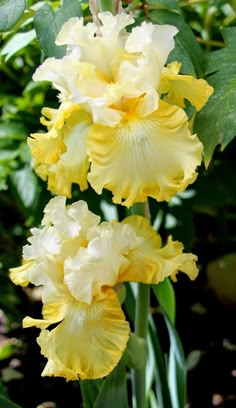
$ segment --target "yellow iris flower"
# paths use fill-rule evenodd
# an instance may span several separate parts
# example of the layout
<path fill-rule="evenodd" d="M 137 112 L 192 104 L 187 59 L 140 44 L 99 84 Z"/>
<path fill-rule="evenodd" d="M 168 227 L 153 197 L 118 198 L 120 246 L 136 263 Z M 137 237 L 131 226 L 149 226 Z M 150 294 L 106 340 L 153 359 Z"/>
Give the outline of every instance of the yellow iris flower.
<path fill-rule="evenodd" d="M 32 134 L 28 144 L 35 161 L 35 168 L 40 177 L 48 181 L 48 188 L 54 192 L 70 197 L 72 183 L 77 183 L 83 191 L 87 186 L 87 180 L 99 195 L 105 187 L 113 193 L 113 201 L 130 207 L 136 202 L 144 202 L 149 195 L 159 201 L 169 201 L 174 194 L 182 191 L 197 178 L 196 168 L 201 163 L 203 147 L 197 136 L 190 133 L 187 115 L 183 109 L 186 98 L 198 110 L 206 103 L 213 90 L 204 80 L 185 75 L 179 75 L 180 65 L 175 62 L 165 67 L 169 54 L 174 47 L 174 37 L 178 30 L 171 25 L 155 25 L 145 22 L 128 33 L 125 28 L 135 21 L 129 16 L 123 13 L 115 16 L 105 12 L 99 14 L 101 25 L 99 36 L 95 23 L 89 23 L 84 26 L 82 19 L 73 18 L 64 24 L 57 38 L 57 45 L 67 45 L 67 53 L 62 59 L 49 58 L 39 67 L 33 77 L 36 81 L 45 80 L 50 81 L 59 92 L 60 106 L 58 110 L 43 109 L 43 113 L 51 120 L 42 122 L 48 127 L 48 134 Z"/>
<path fill-rule="evenodd" d="M 38 341 L 42 353 L 48 360 L 42 374 L 44 376 L 62 376 L 68 380 L 101 378 L 109 374 L 119 361 L 126 347 L 130 332 L 130 328 L 121 307 L 116 290 L 118 284 L 129 281 L 156 284 L 168 276 L 175 280 L 178 271 L 184 272 L 193 280 L 197 275 L 196 256 L 192 254 L 184 254 L 182 244 L 171 239 L 163 246 L 161 240 L 145 218 L 138 216 L 131 216 L 120 222 L 100 222 L 100 218 L 89 211 L 86 203 L 80 200 L 67 207 L 65 196 L 59 196 L 52 199 L 45 208 L 41 229 L 35 228 L 31 229 L 32 236 L 28 239 L 29 243 L 23 249 L 23 265 L 10 270 L 10 277 L 15 284 L 25 286 L 31 283 L 42 287 L 42 319 L 27 317 L 23 320 L 23 327 L 35 326 L 41 329 Z"/>

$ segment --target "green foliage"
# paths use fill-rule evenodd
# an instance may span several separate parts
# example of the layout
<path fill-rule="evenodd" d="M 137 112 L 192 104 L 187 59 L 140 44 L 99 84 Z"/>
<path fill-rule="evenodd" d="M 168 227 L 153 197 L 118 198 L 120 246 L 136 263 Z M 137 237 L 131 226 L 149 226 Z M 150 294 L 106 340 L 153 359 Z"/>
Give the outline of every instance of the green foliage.
<path fill-rule="evenodd" d="M 166 278 L 161 282 L 157 285 L 153 285 L 153 290 L 157 298 L 159 303 L 164 310 L 167 315 L 172 323 L 173 324 L 175 323 L 176 307 L 175 297 L 174 292 L 173 286 L 168 278 Z"/>
<path fill-rule="evenodd" d="M 62 57 L 65 53 L 65 46 L 57 46 L 55 43 L 56 37 L 62 26 L 68 19 L 72 17 L 81 16 L 81 11 L 80 4 L 78 0 L 65 0 L 60 8 L 55 12 L 49 4 L 45 3 L 36 13 L 34 17 L 34 21 L 36 33 L 41 46 L 45 56 L 50 57 L 54 57 L 58 58 Z"/>
<path fill-rule="evenodd" d="M 175 25 L 179 31 L 175 38 L 176 46 L 167 61 L 182 61 L 181 73 L 205 78 L 214 88 L 214 93 L 205 107 L 193 117 L 193 128 L 204 145 L 204 158 L 207 169 L 200 167 L 198 180 L 184 193 L 177 195 L 168 203 L 155 203 L 150 199 L 151 218 L 165 239 L 169 234 L 183 242 L 188 252 L 194 245 L 201 243 L 198 221 L 202 217 L 214 223 L 215 229 L 206 239 L 207 243 L 216 242 L 221 249 L 223 256 L 216 260 L 214 251 L 212 263 L 208 263 L 208 284 L 222 303 L 228 302 L 228 293 L 232 297 L 235 269 L 235 254 L 225 254 L 235 243 L 235 207 L 236 203 L 234 138 L 236 134 L 235 112 L 236 108 L 235 11 L 235 2 L 216 1 L 200 2 L 195 5 L 188 2 L 155 0 L 135 1 L 122 3 L 126 11 L 131 10 L 138 24 L 147 19 L 154 23 Z M 31 226 L 37 226 L 42 217 L 42 210 L 52 195 L 46 190 L 46 184 L 36 176 L 33 170 L 26 138 L 32 133 L 43 131 L 39 121 L 41 108 L 45 106 L 56 107 L 55 92 L 50 90 L 46 83 L 33 83 L 31 79 L 34 71 L 44 57 L 62 57 L 66 49 L 55 44 L 56 36 L 65 21 L 72 17 L 84 15 L 87 21 L 91 20 L 87 1 L 78 0 L 42 1 L 0 0 L 0 31 L 2 31 L 0 47 L 1 62 L 0 69 L 1 80 L 0 101 L 0 191 L 2 222 L 0 226 L 1 239 L 0 248 L 0 307 L 8 315 L 7 334 L 12 323 L 21 321 L 18 309 L 35 307 L 35 300 L 28 298 L 11 284 L 8 277 L 8 268 L 19 264 L 22 246 L 26 241 Z M 167 360 L 163 354 L 162 333 L 156 325 L 154 312 L 149 321 L 147 376 L 147 394 L 148 408 L 184 408 L 186 399 L 186 364 L 182 345 L 175 324 L 178 303 L 175 299 L 175 289 L 167 278 L 166 279 L 157 286 L 153 286 L 154 310 L 157 304 L 165 323 L 170 346 Z M 126 385 L 128 364 L 133 367 L 136 363 L 126 355 L 115 370 L 104 380 L 80 381 L 80 388 L 85 408 L 128 407 L 128 399 Z M 84 199 L 91 210 L 105 219 L 117 218 L 122 219 L 126 214 L 124 207 L 114 207 L 109 192 L 105 191 L 98 197 L 91 188 L 82 193 L 75 186 L 72 199 Z M 127 284 L 124 307 L 127 318 L 133 327 L 136 298 L 132 285 Z M 1 364 L 6 363 L 17 354 L 15 346 L 6 338 L 0 350 Z M 1 392 L 0 408 L 20 408 Z M 221 272 L 222 259 L 227 266 L 222 285 Z M 206 256 L 205 243 L 203 240 L 204 260 Z M 220 145 L 221 150 L 222 154 L 216 147 Z"/>
<path fill-rule="evenodd" d="M 169 280 L 165 279 L 161 284 L 157 285 L 153 285 L 153 289 L 154 293 L 157 298 L 163 312 L 163 314 L 166 324 L 168 330 L 170 342 L 170 347 L 168 365 L 168 377 L 169 387 L 172 404 L 172 408 L 184 408 L 186 401 L 186 368 L 185 359 L 181 342 L 178 334 L 176 330 L 174 325 L 175 317 L 175 297 L 173 288 Z"/>
<path fill-rule="evenodd" d="M 0 0 L 0 31 L 7 31 L 12 28 L 15 24 L 20 18 L 24 12 L 26 6 L 25 1 L 26 0 Z"/>
<path fill-rule="evenodd" d="M 124 359 L 122 359 L 117 366 L 108 377 L 104 380 L 85 380 L 80 382 L 80 386 L 83 398 L 83 401 L 85 408 L 100 408 L 107 407 L 111 406 L 115 408 L 128 408 L 128 398 L 126 384 L 126 369 Z"/>
<path fill-rule="evenodd" d="M 206 60 L 206 66 L 205 70 L 207 75 L 209 75 L 208 82 L 214 87 L 214 92 L 205 106 L 196 116 L 194 124 L 194 129 L 204 145 L 204 158 L 206 166 L 208 166 L 216 146 L 220 143 L 222 151 L 232 140 L 236 134 L 236 121 L 235 117 L 236 105 L 236 47 L 235 43 L 236 27 L 232 27 L 221 30 L 226 44 L 226 48 L 209 53 Z"/>

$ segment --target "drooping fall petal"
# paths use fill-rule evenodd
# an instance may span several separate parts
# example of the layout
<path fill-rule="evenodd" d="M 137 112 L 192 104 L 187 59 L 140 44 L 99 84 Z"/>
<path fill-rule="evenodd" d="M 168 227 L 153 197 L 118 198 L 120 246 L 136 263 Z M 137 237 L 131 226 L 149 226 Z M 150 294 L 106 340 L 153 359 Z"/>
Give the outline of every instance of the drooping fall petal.
<path fill-rule="evenodd" d="M 144 202 L 149 195 L 159 201 L 169 201 L 174 194 L 182 191 L 197 178 L 196 168 L 201 162 L 203 146 L 195 135 L 191 135 L 188 126 L 187 117 L 183 110 L 160 101 L 159 109 L 145 118 L 132 117 L 133 112 L 127 113 L 127 119 L 122 121 L 119 125 L 112 127 L 96 125 L 92 127 L 88 135 L 88 150 L 91 167 L 88 179 L 95 191 L 100 194 L 103 188 L 111 190 L 114 196 L 113 201 L 130 207 L 136 202 Z"/>
<path fill-rule="evenodd" d="M 57 308 L 53 304 L 53 311 L 55 311 L 55 319 L 53 319 L 53 313 L 47 312 L 50 316 L 51 320 L 45 321 L 43 320 L 25 319 L 25 326 L 35 325 L 42 328 L 38 341 L 42 353 L 48 360 L 42 374 L 44 376 L 57 376 L 64 377 L 68 380 L 101 378 L 108 375 L 112 371 L 119 361 L 125 349 L 129 336 L 129 324 L 125 321 L 125 317 L 121 309 L 117 296 L 113 290 L 109 289 L 106 294 L 106 296 L 103 300 L 94 302 L 90 305 L 82 302 L 74 302 L 68 303 L 66 308 L 60 316 L 57 311 L 63 306 L 59 304 Z M 62 321 L 58 323 L 57 327 L 51 330 L 46 330 L 45 326 L 49 325 L 58 321 L 58 316 L 62 318 Z M 50 310 L 50 304 L 45 308 Z"/>

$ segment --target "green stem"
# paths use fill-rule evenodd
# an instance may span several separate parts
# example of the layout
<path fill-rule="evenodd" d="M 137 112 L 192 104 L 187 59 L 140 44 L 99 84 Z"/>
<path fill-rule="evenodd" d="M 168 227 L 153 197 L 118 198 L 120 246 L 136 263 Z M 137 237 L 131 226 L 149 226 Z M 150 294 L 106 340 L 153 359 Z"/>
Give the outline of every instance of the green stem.
<path fill-rule="evenodd" d="M 115 13 L 114 7 L 113 0 L 98 0 L 98 4 L 99 10 L 100 12 L 109 11 L 113 14 L 115 14 Z"/>
<path fill-rule="evenodd" d="M 135 335 L 142 338 L 146 340 L 148 328 L 148 318 L 150 302 L 150 286 L 146 284 L 139 283 L 136 301 L 135 320 Z M 133 375 L 133 383 L 135 403 L 135 408 L 146 408 L 146 363 L 143 368 L 139 370 L 134 370 Z M 132 214 L 140 215 L 144 216 L 149 217 L 149 213 L 148 204 L 136 203 L 132 208 Z"/>

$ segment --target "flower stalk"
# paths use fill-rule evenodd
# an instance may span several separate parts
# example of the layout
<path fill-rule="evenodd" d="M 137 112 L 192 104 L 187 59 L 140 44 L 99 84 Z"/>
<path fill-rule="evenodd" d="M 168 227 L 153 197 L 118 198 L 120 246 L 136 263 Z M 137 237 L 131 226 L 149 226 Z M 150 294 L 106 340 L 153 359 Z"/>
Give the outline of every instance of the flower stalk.
<path fill-rule="evenodd" d="M 135 335 L 142 338 L 146 341 L 148 328 L 148 319 L 150 300 L 150 286 L 139 282 L 138 287 L 136 302 L 135 319 Z M 134 401 L 134 408 L 146 408 L 146 364 L 139 370 L 134 370 L 133 375 Z M 132 214 L 141 215 L 149 219 L 149 209 L 148 202 L 144 203 L 136 203 L 132 208 Z"/>

